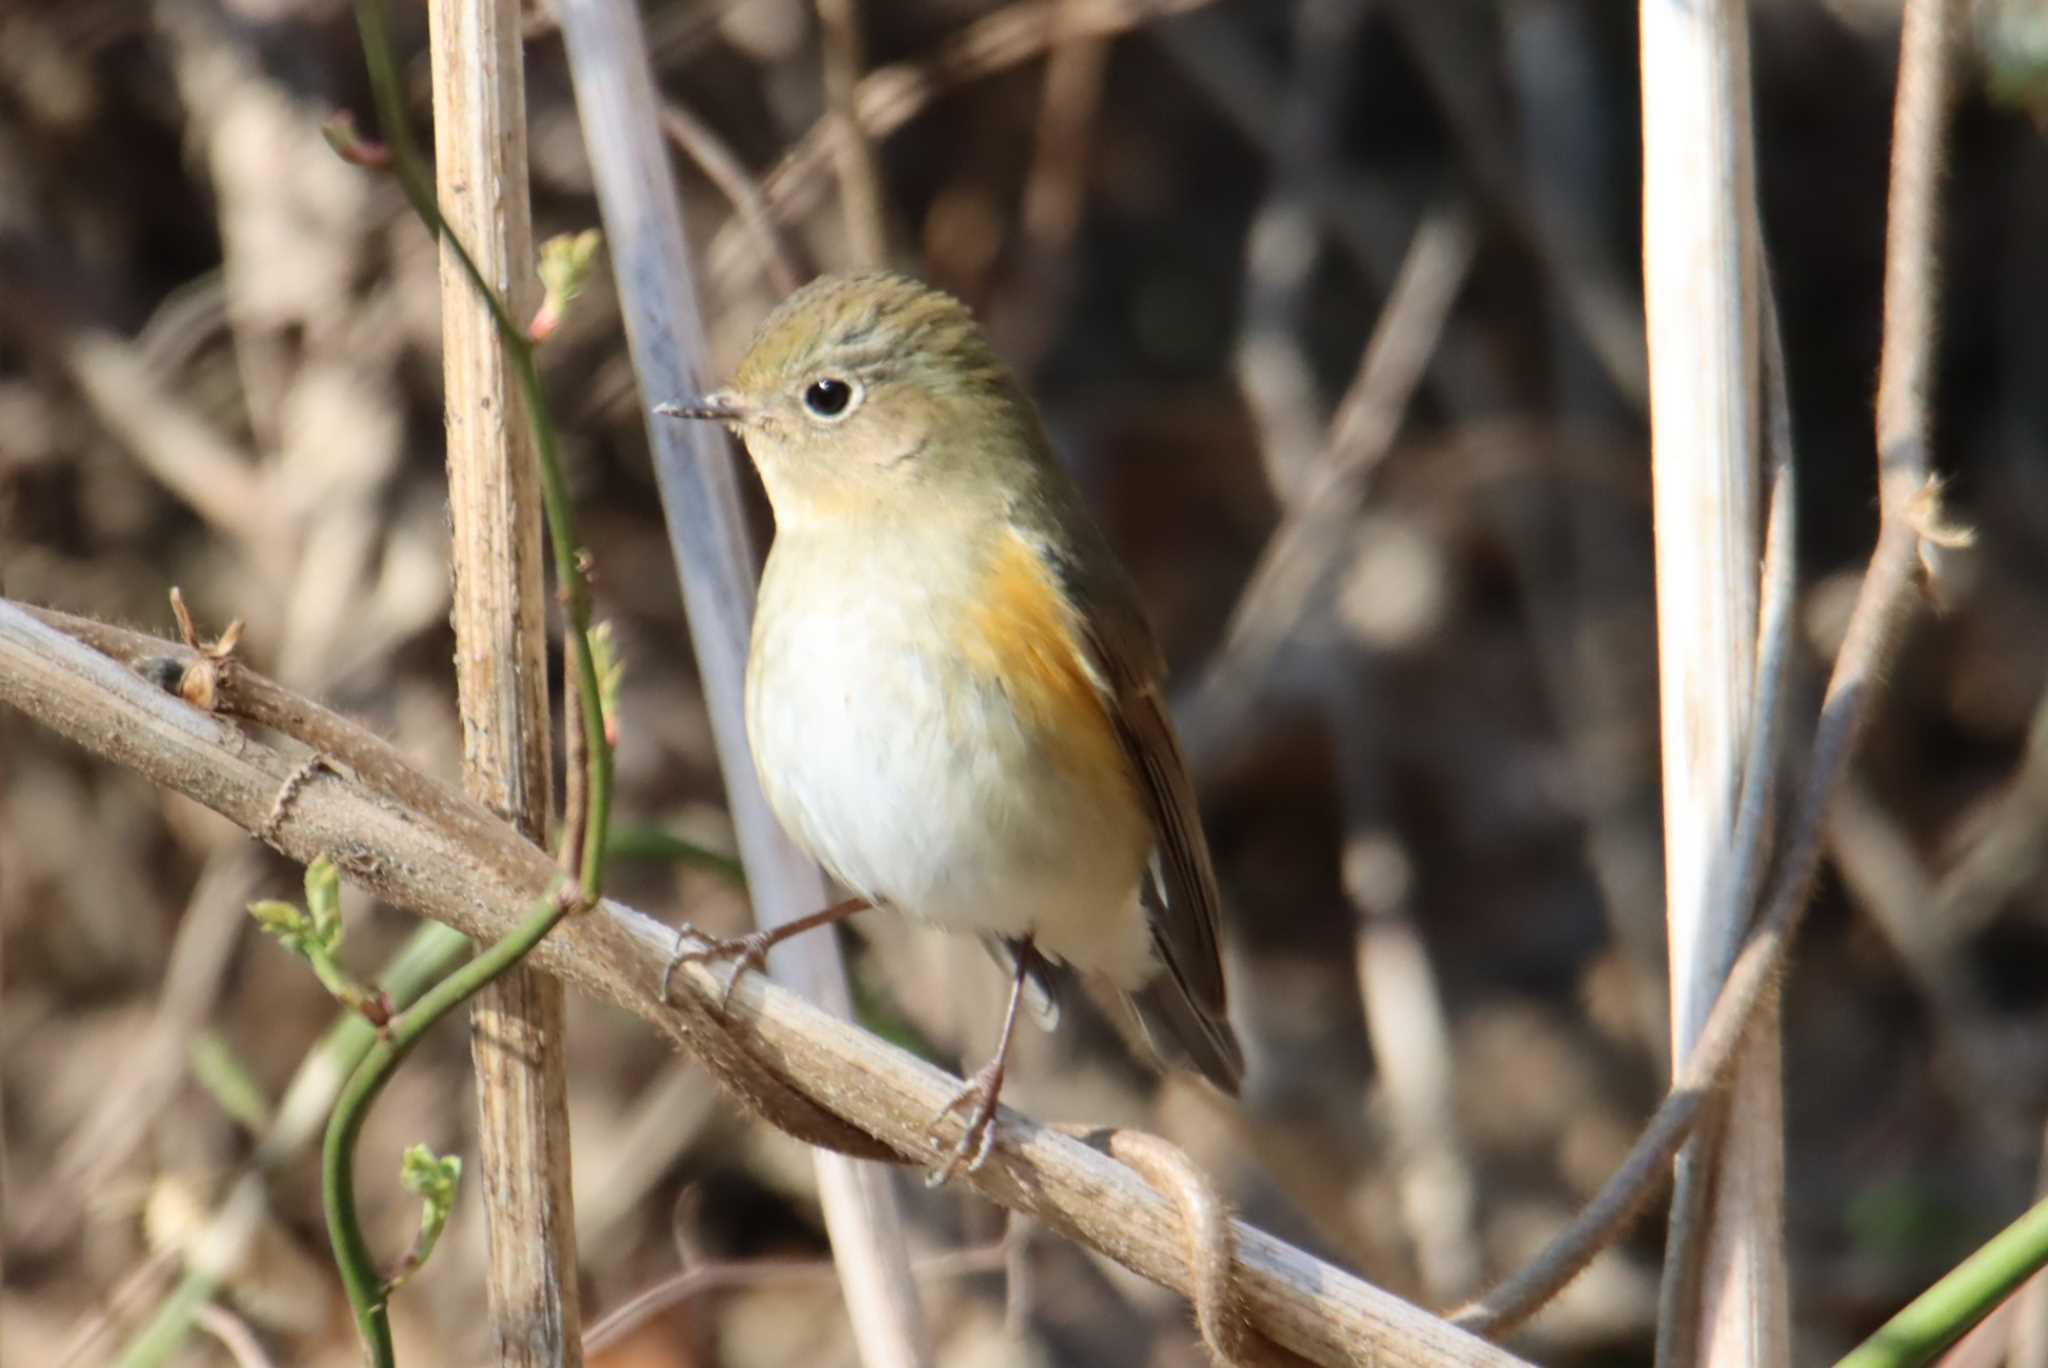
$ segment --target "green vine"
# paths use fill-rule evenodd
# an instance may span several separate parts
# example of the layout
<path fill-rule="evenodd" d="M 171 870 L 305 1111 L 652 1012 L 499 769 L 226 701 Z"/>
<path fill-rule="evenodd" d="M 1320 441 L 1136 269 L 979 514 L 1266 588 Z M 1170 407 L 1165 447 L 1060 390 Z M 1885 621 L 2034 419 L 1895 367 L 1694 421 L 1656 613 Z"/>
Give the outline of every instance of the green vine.
<path fill-rule="evenodd" d="M 1906 1368 L 1931 1362 L 2013 1293 L 2030 1277 L 2048 1265 L 2048 1201 L 2042 1200 L 1894 1316 L 1862 1344 L 1838 1362 L 1837 1368 Z"/>
<path fill-rule="evenodd" d="M 389 1280 L 379 1274 L 356 1216 L 353 1175 L 356 1144 L 372 1103 L 407 1055 L 439 1019 L 519 961 L 581 900 L 569 889 L 553 889 L 538 910 L 510 934 L 441 981 L 395 1020 L 353 1073 L 337 1101 L 324 1140 L 322 1182 L 323 1202 L 344 1288 L 372 1364 L 379 1368 L 393 1368 L 395 1357 L 388 1320 Z M 410 1272 L 424 1257 L 423 1253 L 404 1270 Z"/>
<path fill-rule="evenodd" d="M 352 156 L 366 165 L 385 160 L 418 217 L 454 254 L 493 318 L 501 344 L 513 365 L 528 414 L 577 692 L 585 758 L 587 815 L 576 850 L 563 850 L 563 863 L 578 873 L 575 888 L 552 888 L 542 906 L 509 936 L 438 984 L 392 1024 L 349 1079 L 330 1118 L 323 1156 L 323 1200 L 341 1280 L 372 1363 L 384 1368 L 396 1362 L 388 1321 L 388 1298 L 395 1281 L 380 1277 L 356 1215 L 353 1182 L 354 1151 L 369 1108 L 404 1057 L 435 1022 L 524 956 L 570 909 L 594 903 L 602 889 L 613 781 L 613 754 L 608 734 L 605 682 L 592 629 L 589 586 L 584 576 L 556 431 L 540 376 L 532 337 L 512 316 L 443 217 L 405 115 L 403 90 L 382 0 L 357 0 L 356 15 L 380 130 L 389 157 Z M 557 315 L 572 296 L 595 251 L 595 240 L 585 235 L 549 252 L 548 306 Z M 439 1228 L 431 1195 L 420 1238 L 402 1270 L 407 1273 L 423 1261 Z M 346 130 L 337 124 L 329 135 L 346 154 L 353 150 Z"/>

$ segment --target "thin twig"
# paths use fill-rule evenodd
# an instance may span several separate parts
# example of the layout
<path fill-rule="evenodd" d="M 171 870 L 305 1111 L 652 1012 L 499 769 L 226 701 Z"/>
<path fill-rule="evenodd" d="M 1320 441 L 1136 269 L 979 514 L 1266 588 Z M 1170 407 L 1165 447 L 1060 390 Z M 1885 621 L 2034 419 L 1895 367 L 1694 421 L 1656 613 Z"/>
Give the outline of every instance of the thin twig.
<path fill-rule="evenodd" d="M 594 901 L 601 886 L 612 781 L 612 755 L 605 735 L 591 632 L 590 604 L 552 422 L 527 332 L 443 216 L 411 132 L 382 0 L 358 0 L 356 15 L 380 126 L 396 176 L 414 210 L 443 245 L 444 259 L 468 279 L 497 334 L 498 349 L 468 350 L 465 359 L 482 361 L 482 374 L 460 365 L 455 373 L 496 391 L 500 415 L 508 408 L 502 367 L 509 359 L 526 414 L 568 622 L 564 633 L 575 664 L 588 743 L 587 820 L 578 867 L 579 895 L 558 895 L 552 886 L 541 912 L 427 994 L 373 1049 L 344 1087 L 328 1127 L 323 1163 L 323 1193 L 333 1246 L 358 1329 L 374 1362 L 393 1359 L 386 1305 L 390 1288 L 376 1272 L 355 1216 L 352 1171 L 354 1145 L 367 1109 L 405 1054 L 436 1018 L 510 969 L 570 907 Z M 524 1264 L 526 1240 L 503 1256 L 505 1325 L 520 1322 L 500 1343 L 507 1353 L 528 1324 L 540 1326 L 534 1352 L 543 1360 L 558 1359 L 578 1346 L 574 1288 L 563 1294 L 563 1258 L 574 1281 L 573 1220 L 569 1215 L 563 1082 L 557 1066 L 555 1079 L 522 1092 L 532 1105 L 494 1133 L 507 1141 L 501 1159 L 538 1170 L 527 1213 L 536 1227 L 555 1231 L 556 1270 Z M 524 540 L 526 565 L 514 568 L 509 603 L 490 581 L 470 586 L 478 612 L 464 615 L 483 632 L 505 632 L 504 648 L 486 653 L 513 676 L 506 692 L 489 685 L 475 707 L 515 714 L 507 750 L 489 756 L 500 776 L 487 784 L 493 798 L 509 792 L 519 809 L 538 807 L 543 828 L 547 804 L 544 716 L 534 736 L 535 690 L 544 691 L 537 626 L 538 586 L 538 568 L 531 530 L 519 530 L 520 494 L 514 486 L 510 505 L 480 518 L 506 517 L 484 540 L 498 539 L 515 562 Z M 514 1034 L 559 1039 L 562 1008 L 558 988 L 530 983 L 499 1004 L 501 1024 L 520 1018 Z M 495 41 L 518 62 L 516 27 L 506 22 Z M 499 495 L 484 480 L 475 491 L 477 508 L 494 504 Z M 488 161 L 498 150 L 489 137 L 469 147 Z M 473 164 L 470 173 L 495 186 L 489 171 Z M 508 243 L 493 233 L 489 239 L 503 258 Z M 492 262 L 509 278 L 516 269 L 503 259 Z M 505 119 L 503 102 L 491 105 L 491 117 Z M 485 1052 L 482 1066 L 499 1062 Z"/>
<path fill-rule="evenodd" d="M 2037 1272 L 2013 1299 L 2014 1313 L 2007 1338 L 2005 1368 L 2044 1368 L 2048 1363 L 2048 1272 Z M 2048 1148 L 2044 1148 L 2043 1159 L 2037 1171 L 2035 1194 L 2037 1202 L 2048 1198 Z"/>
<path fill-rule="evenodd" d="M 238 1368 L 273 1368 L 272 1362 L 258 1339 L 244 1320 L 217 1304 L 210 1302 L 196 1309 L 194 1322 L 206 1330 L 228 1351 Z"/>
<path fill-rule="evenodd" d="M 1515 123 L 1492 105 L 1491 54 L 1480 45 L 1489 32 L 1485 10 L 1439 4 L 1436 0 L 1399 0 L 1390 7 L 1456 143 L 1459 155 L 1481 197 L 1527 246 L 1541 271 L 1548 276 L 1580 334 L 1618 392 L 1639 412 L 1648 401 L 1644 332 L 1632 293 L 1603 246 L 1598 226 L 1584 204 L 1519 174 L 1514 155 Z"/>
<path fill-rule="evenodd" d="M 687 106 L 670 99 L 662 104 L 661 126 L 666 137 L 694 161 L 707 178 L 731 203 L 736 214 L 751 236 L 772 287 L 779 296 L 795 291 L 809 273 L 800 266 L 795 252 L 767 206 L 758 184 L 722 137 Z"/>
<path fill-rule="evenodd" d="M 1365 771 L 1384 749 L 1357 738 L 1355 719 L 1332 719 L 1352 737 L 1339 777 L 1345 827 L 1341 879 L 1352 906 L 1354 960 L 1361 1003 L 1383 1094 L 1392 1116 L 1393 1154 L 1402 1221 L 1413 1248 L 1422 1287 L 1435 1298 L 1468 1294 L 1479 1280 L 1480 1263 L 1474 1229 L 1477 1187 L 1456 1124 L 1453 1090 L 1454 1052 L 1445 1008 L 1425 939 L 1415 921 L 1412 862 L 1395 833 L 1385 823 L 1386 800 L 1376 775 Z"/>
<path fill-rule="evenodd" d="M 1321 255 L 1323 230 L 1308 204 L 1310 185 L 1329 172 L 1332 129 L 1346 85 L 1348 40 L 1367 7 L 1355 0 L 1310 0 L 1299 7 L 1292 20 L 1291 71 L 1276 118 L 1281 130 L 1280 151 L 1265 200 L 1257 206 L 1246 234 L 1241 301 L 1242 325 L 1233 360 L 1239 387 L 1258 434 L 1258 450 L 1268 481 L 1283 509 L 1299 504 L 1304 474 L 1323 450 L 1328 433 L 1314 367 L 1301 333 L 1311 285 Z"/>
<path fill-rule="evenodd" d="M 1198 7 L 1210 0 L 1090 0 L 1069 6 L 1068 0 L 1021 0 L 971 23 L 940 45 L 929 58 L 879 67 L 861 79 L 853 94 L 853 111 L 867 138 L 877 143 L 901 128 L 944 93 L 1036 57 L 1060 41 L 1117 34 L 1159 17 Z M 762 190 L 768 208 L 778 221 L 789 222 L 814 208 L 833 154 L 832 122 L 829 114 L 806 132 L 763 181 Z M 719 231 L 705 255 L 707 277 L 715 282 L 729 282 L 746 263 L 743 254 L 751 234 L 741 224 L 730 224 Z"/>
<path fill-rule="evenodd" d="M 736 1288 L 784 1284 L 809 1285 L 836 1283 L 838 1271 L 830 1260 L 762 1259 L 706 1263 L 688 1268 L 639 1293 L 600 1319 L 586 1333 L 583 1346 L 586 1357 L 602 1354 L 653 1317 L 709 1293 Z M 983 1247 L 948 1251 L 921 1256 L 913 1263 L 913 1271 L 921 1280 L 934 1281 L 1002 1270 L 1010 1259 L 1015 1238 L 1008 1232 L 1002 1239 Z"/>
<path fill-rule="evenodd" d="M 849 258 L 859 267 L 872 268 L 882 265 L 887 257 L 886 210 L 875 153 L 855 110 L 857 86 L 864 63 L 864 49 L 856 0 L 815 0 L 821 32 L 824 83 L 834 160 L 846 226 Z"/>
<path fill-rule="evenodd" d="M 2048 841 L 2043 838 L 2048 826 L 2048 690 L 2044 690 L 2035 703 L 2022 759 L 1973 845 L 1939 878 L 1926 933 L 1954 946 L 1985 927 L 2048 859 Z"/>
<path fill-rule="evenodd" d="M 116 1329 L 118 1324 L 133 1321 L 132 1313 L 152 1295 L 166 1287 L 179 1257 L 177 1249 L 167 1247 L 150 1255 L 113 1285 L 88 1312 L 79 1317 L 51 1364 L 51 1368 L 73 1368 L 88 1361 L 87 1354 L 99 1347 L 99 1341 Z M 177 1329 L 178 1338 L 182 1341 L 190 1316 Z M 89 1361 L 104 1362 L 103 1356 Z"/>
<path fill-rule="evenodd" d="M 1027 252 L 1041 260 L 1062 256 L 1070 246 L 1080 223 L 1089 161 L 1090 132 L 1100 105 L 1109 50 L 1108 38 L 1098 35 L 1068 36 L 1063 29 L 1047 56 L 1031 159 L 1021 200 L 1021 225 Z M 1066 0 L 1059 11 L 1063 19 L 1089 0 Z"/>
<path fill-rule="evenodd" d="M 244 905 L 258 888 L 259 863 L 250 850 L 219 848 L 209 857 L 193 887 L 175 937 L 156 1006 L 142 1038 L 104 1082 L 99 1102 L 72 1130 L 60 1147 L 61 1161 L 39 1195 L 14 1214 L 31 1233 L 86 1194 L 102 1190 L 107 1179 L 150 1132 L 185 1080 L 183 1062 L 190 1040 L 212 1014 L 221 981 L 248 919 Z"/>
<path fill-rule="evenodd" d="M 1021 196 L 1019 246 L 1016 262 L 986 310 L 988 326 L 1001 351 L 1020 373 L 1028 372 L 1042 355 L 1065 314 L 1076 276 L 1072 247 L 1083 219 L 1095 123 L 1099 113 L 1111 44 L 1101 35 L 1060 38 L 1047 54 L 1030 159 Z M 1090 0 L 1065 0 L 1062 14 L 1085 6 Z M 956 282 L 973 294 L 972 280 Z"/>
<path fill-rule="evenodd" d="M 263 468 L 197 410 L 189 397 L 155 373 L 126 341 L 108 332 L 82 327 L 62 338 L 56 351 L 90 408 L 153 477 L 239 546 L 260 545 L 275 517 Z"/>
<path fill-rule="evenodd" d="M 1348 534 L 1374 474 L 1387 453 L 1468 272 L 1476 246 L 1476 229 L 1465 207 L 1454 203 L 1435 207 L 1417 227 L 1406 260 L 1364 350 L 1355 379 L 1340 402 L 1320 459 L 1300 474 L 1290 509 L 1268 540 L 1232 610 L 1223 648 L 1191 685 L 1180 715 L 1183 741 L 1197 774 L 1214 764 L 1244 712 L 1256 698 L 1271 664 L 1310 606 L 1334 552 Z"/>

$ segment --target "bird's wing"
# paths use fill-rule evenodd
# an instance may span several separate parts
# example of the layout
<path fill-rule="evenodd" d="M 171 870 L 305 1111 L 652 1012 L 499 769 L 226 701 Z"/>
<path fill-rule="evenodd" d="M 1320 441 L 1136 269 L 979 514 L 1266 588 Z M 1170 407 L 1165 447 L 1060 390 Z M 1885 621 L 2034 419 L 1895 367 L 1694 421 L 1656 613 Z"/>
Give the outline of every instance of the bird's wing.
<path fill-rule="evenodd" d="M 1150 1028 L 1165 1027 L 1211 1080 L 1234 1092 L 1243 1071 L 1242 1054 L 1226 1016 L 1226 991 L 1218 941 L 1220 895 L 1189 771 L 1162 694 L 1163 664 L 1132 589 L 1117 570 L 1086 569 L 1070 559 L 1063 566 L 1066 584 L 1102 683 L 1113 724 L 1148 807 L 1157 841 L 1146 905 L 1153 937 L 1167 970 L 1166 980 L 1134 999 Z M 1091 567 L 1114 566 L 1105 555 L 1086 558 Z"/>

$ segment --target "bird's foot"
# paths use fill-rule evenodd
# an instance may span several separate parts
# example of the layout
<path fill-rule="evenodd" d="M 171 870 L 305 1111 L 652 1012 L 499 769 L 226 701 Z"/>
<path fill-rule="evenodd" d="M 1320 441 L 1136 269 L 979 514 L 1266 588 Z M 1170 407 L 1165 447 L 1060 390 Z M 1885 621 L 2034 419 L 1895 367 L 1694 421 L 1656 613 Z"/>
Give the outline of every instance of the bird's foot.
<path fill-rule="evenodd" d="M 661 988 L 662 1001 L 671 1002 L 671 985 L 675 970 L 687 963 L 713 963 L 730 960 L 735 963 L 718 1004 L 722 1015 L 740 978 L 750 969 L 765 970 L 767 953 L 778 940 L 772 931 L 757 930 L 740 936 L 709 941 L 695 949 L 679 950 L 669 961 L 664 971 Z"/>
<path fill-rule="evenodd" d="M 997 1128 L 996 1119 L 1006 1060 L 999 1054 L 975 1073 L 933 1118 L 927 1130 L 927 1139 L 939 1143 L 938 1128 L 953 1113 L 965 1110 L 968 1118 L 966 1127 L 943 1165 L 927 1177 L 927 1186 L 941 1186 L 963 1167 L 970 1173 L 979 1170 L 992 1150 Z"/>
<path fill-rule="evenodd" d="M 723 1013 L 739 980 L 750 969 L 765 969 L 767 953 L 777 944 L 809 931 L 838 923 L 872 906 L 867 899 L 854 896 L 804 917 L 728 939 L 710 940 L 697 949 L 678 951 L 665 968 L 661 988 L 663 1002 L 671 1001 L 670 988 L 675 970 L 683 964 L 693 962 L 711 963 L 722 960 L 737 961 L 719 1003 Z"/>

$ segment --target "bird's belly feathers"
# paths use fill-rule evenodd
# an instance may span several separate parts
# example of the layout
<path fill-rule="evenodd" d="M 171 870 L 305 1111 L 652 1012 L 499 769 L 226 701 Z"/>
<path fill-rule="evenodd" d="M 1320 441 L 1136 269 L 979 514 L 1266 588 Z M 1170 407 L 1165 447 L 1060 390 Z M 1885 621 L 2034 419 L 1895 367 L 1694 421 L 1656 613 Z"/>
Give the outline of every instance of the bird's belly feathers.
<path fill-rule="evenodd" d="M 921 577 L 861 573 L 802 576 L 803 598 L 785 592 L 789 563 L 771 555 L 748 671 L 747 706 L 750 739 L 769 802 L 793 837 L 854 892 L 954 930 L 1033 937 L 1041 951 L 1135 989 L 1158 968 L 1138 893 L 1153 837 L 1104 707 L 1079 673 L 1063 673 L 1047 632 L 1028 584 L 985 583 L 968 608 L 933 593 Z"/>

